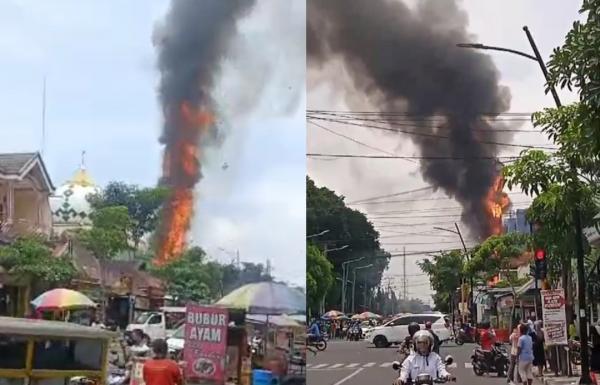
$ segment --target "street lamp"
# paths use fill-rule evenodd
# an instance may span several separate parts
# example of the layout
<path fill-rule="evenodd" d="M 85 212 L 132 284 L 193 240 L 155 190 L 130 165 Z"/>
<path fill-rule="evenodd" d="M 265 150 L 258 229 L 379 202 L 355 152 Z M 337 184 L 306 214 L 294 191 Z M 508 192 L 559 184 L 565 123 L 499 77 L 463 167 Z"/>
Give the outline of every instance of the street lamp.
<path fill-rule="evenodd" d="M 454 230 L 444 228 L 440 227 L 434 227 L 434 229 L 444 231 L 450 232 L 459 236 L 461 242 L 466 256 L 468 255 L 468 251 L 458 224 L 455 222 L 456 231 Z M 474 278 L 470 277 L 471 297 L 470 311 L 473 316 L 473 299 L 474 295 L 473 288 L 473 279 Z M 464 281 L 464 277 L 461 280 L 461 303 L 465 304 Z M 463 311 L 461 311 L 461 317 L 464 323 L 465 321 L 465 316 Z"/>
<path fill-rule="evenodd" d="M 308 239 L 318 237 L 323 235 L 331 231 L 327 229 L 327 230 L 322 231 L 319 233 L 313 234 L 306 237 Z"/>
<path fill-rule="evenodd" d="M 587 320 L 586 313 L 587 307 L 585 281 L 585 275 L 583 241 L 583 235 L 579 205 L 579 202 L 575 202 L 572 206 L 572 214 L 575 227 L 575 243 L 577 260 L 578 290 L 580 338 L 581 344 L 581 371 L 580 384 L 592 384 L 589 369 L 588 340 Z M 512 53 L 529 59 L 537 62 L 547 82 L 549 81 L 549 75 L 544 61 L 541 56 L 533 37 L 527 26 L 523 27 L 535 56 L 523 52 L 505 48 L 488 46 L 481 44 L 457 44 L 458 47 L 465 48 L 494 50 Z M 573 187 L 578 187 L 578 178 L 575 165 L 570 160 L 570 169 L 574 176 L 573 181 Z M 550 90 L 557 107 L 561 107 L 562 105 L 556 89 L 552 86 Z"/>
<path fill-rule="evenodd" d="M 352 291 L 352 313 L 354 313 L 355 309 L 355 291 L 356 275 L 356 271 L 359 270 L 369 268 L 373 266 L 373 264 L 363 266 L 354 268 L 353 271 Z"/>
<path fill-rule="evenodd" d="M 348 279 L 348 273 L 346 269 L 346 266 L 352 263 L 360 261 L 364 259 L 365 259 L 365 257 L 361 257 L 348 261 L 342 263 L 342 292 L 341 309 L 342 313 L 345 313 L 346 288 L 346 283 Z"/>

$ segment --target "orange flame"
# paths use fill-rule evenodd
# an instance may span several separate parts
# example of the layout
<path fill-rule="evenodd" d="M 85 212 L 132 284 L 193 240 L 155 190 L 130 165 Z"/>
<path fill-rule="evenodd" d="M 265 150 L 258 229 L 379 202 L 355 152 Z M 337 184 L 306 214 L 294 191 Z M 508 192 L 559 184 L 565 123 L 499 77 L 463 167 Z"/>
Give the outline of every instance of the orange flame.
<path fill-rule="evenodd" d="M 183 102 L 179 109 L 179 122 L 178 129 L 180 134 L 177 141 L 165 149 L 163 165 L 163 176 L 170 180 L 169 185 L 173 189 L 165 207 L 160 242 L 158 246 L 158 253 L 154 262 L 157 266 L 164 265 L 179 257 L 184 251 L 186 244 L 187 233 L 190 227 L 193 214 L 194 200 L 194 194 L 193 187 L 200 176 L 199 145 L 202 133 L 208 129 L 215 121 L 213 114 L 202 108 L 193 107 L 189 103 Z"/>
<path fill-rule="evenodd" d="M 503 233 L 502 224 L 502 216 L 508 209 L 511 203 L 510 199 L 506 193 L 502 191 L 504 186 L 504 178 L 499 174 L 495 179 L 486 196 L 484 202 L 484 206 L 489 219 L 489 226 L 491 230 L 491 235 L 497 235 Z"/>

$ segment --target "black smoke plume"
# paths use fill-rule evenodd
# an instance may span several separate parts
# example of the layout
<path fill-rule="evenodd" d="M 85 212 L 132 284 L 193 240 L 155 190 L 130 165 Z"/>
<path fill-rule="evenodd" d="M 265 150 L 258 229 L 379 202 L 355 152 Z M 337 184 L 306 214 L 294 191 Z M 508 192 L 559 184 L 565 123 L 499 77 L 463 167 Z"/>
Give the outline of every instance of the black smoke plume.
<path fill-rule="evenodd" d="M 159 97 L 163 112 L 164 120 L 160 142 L 165 145 L 162 183 L 171 189 L 171 195 L 164 208 L 159 237 L 159 259 L 172 258 L 176 252 L 181 251 L 184 236 L 190 225 L 192 207 L 190 203 L 194 187 L 201 178 L 201 150 L 217 137 L 214 119 L 216 105 L 211 95 L 220 71 L 222 62 L 237 31 L 237 22 L 252 9 L 255 0 L 173 0 L 164 23 L 155 30 L 154 41 L 158 51 L 158 68 L 160 72 Z M 177 227 L 177 237 L 166 235 Z"/>
<path fill-rule="evenodd" d="M 503 127 L 497 123 L 491 124 L 486 114 L 496 115 L 509 110 L 510 95 L 507 89 L 499 85 L 499 73 L 489 57 L 478 52 L 455 47 L 457 43 L 474 41 L 467 31 L 467 16 L 453 0 L 418 0 L 416 8 L 410 8 L 400 0 L 308 0 L 307 50 L 309 67 L 317 67 L 334 58 L 341 58 L 353 80 L 354 87 L 368 96 L 371 104 L 384 113 L 398 112 L 425 117 L 443 117 L 443 122 L 421 119 L 414 130 L 421 133 L 448 136 L 448 139 L 409 135 L 425 157 L 481 158 L 459 160 L 426 160 L 421 162 L 421 173 L 427 182 L 454 197 L 463 207 L 462 218 L 475 236 L 485 237 L 491 233 L 488 216 L 482 202 L 499 171 L 493 160 L 485 161 L 480 159 L 497 156 L 500 147 L 480 142 L 506 142 L 512 138 L 495 130 Z"/>

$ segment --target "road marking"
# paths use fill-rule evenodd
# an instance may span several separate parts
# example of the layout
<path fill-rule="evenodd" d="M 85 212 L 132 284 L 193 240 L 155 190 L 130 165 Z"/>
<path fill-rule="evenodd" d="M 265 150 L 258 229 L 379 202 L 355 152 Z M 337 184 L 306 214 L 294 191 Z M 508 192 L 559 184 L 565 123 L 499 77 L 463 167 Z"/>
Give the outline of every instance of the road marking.
<path fill-rule="evenodd" d="M 393 362 L 388 362 L 381 364 L 380 367 L 389 367 L 393 365 Z"/>
<path fill-rule="evenodd" d="M 471 369 L 473 368 L 473 364 L 470 362 L 466 362 L 465 364 L 465 368 L 467 369 Z"/>
<path fill-rule="evenodd" d="M 353 368 L 358 366 L 359 365 L 361 364 L 359 363 L 352 363 L 350 364 L 349 364 L 345 367 L 349 368 Z"/>
<path fill-rule="evenodd" d="M 452 363 L 451 365 L 447 365 L 448 368 L 457 368 L 457 363 Z"/>
<path fill-rule="evenodd" d="M 332 385 L 340 385 L 347 381 L 365 369 L 363 368 L 358 368 L 358 369 L 349 375 L 343 378 L 337 382 Z"/>
<path fill-rule="evenodd" d="M 329 365 L 330 364 L 324 363 L 326 364 L 318 364 L 311 367 L 311 369 L 316 369 L 325 367 Z"/>
<path fill-rule="evenodd" d="M 375 362 L 371 362 L 369 363 L 368 363 L 362 366 L 366 368 L 368 367 L 371 367 L 377 364 Z"/>
<path fill-rule="evenodd" d="M 335 364 L 329 367 L 331 369 L 338 368 L 344 366 L 344 364 L 343 364 L 337 363 L 339 364 Z"/>

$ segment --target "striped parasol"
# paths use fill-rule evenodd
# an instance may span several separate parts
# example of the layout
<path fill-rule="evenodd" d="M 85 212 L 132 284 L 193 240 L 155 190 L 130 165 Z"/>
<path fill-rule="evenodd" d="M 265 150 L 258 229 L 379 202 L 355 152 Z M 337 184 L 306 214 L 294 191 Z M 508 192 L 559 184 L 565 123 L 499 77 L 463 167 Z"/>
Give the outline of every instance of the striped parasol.
<path fill-rule="evenodd" d="M 383 317 L 379 315 L 368 311 L 366 312 L 364 312 L 359 315 L 360 319 L 365 319 L 363 320 L 372 319 L 380 319 Z"/>
<path fill-rule="evenodd" d="M 32 301 L 31 304 L 38 310 L 46 311 L 51 310 L 69 310 L 91 308 L 95 308 L 96 304 L 82 293 L 72 290 L 62 288 L 58 288 L 45 292 Z"/>
<path fill-rule="evenodd" d="M 345 317 L 345 314 L 339 311 L 335 310 L 331 310 L 323 314 L 322 318 L 325 319 L 336 319 Z"/>

